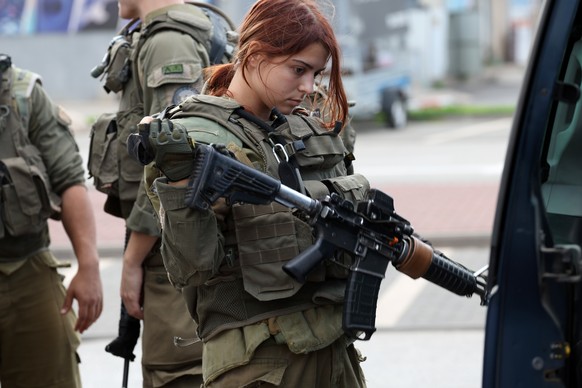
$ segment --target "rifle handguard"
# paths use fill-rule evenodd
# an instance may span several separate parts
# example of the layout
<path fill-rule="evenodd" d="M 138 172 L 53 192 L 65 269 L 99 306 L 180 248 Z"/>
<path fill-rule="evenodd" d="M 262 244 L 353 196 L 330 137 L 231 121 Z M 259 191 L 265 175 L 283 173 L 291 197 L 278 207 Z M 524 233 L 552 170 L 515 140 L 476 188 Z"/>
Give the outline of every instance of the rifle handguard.
<path fill-rule="evenodd" d="M 402 253 L 399 258 L 392 261 L 397 270 L 415 279 L 421 277 L 450 291 L 458 295 L 465 296 L 470 296 L 476 293 L 482 295 L 475 274 L 460 264 L 451 260 L 442 254 L 435 251 L 430 246 L 414 236 L 404 237 Z"/>

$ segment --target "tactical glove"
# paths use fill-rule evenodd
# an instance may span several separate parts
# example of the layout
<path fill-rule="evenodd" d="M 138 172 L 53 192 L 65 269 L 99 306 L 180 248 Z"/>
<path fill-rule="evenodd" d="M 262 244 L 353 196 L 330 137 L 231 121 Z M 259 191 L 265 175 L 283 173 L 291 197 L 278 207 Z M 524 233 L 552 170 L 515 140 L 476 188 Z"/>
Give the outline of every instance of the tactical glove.
<path fill-rule="evenodd" d="M 194 153 L 195 149 L 193 140 L 188 136 L 186 128 L 181 124 L 175 123 L 166 119 L 155 119 L 149 123 L 143 123 L 138 125 L 139 133 L 131 136 L 128 140 L 128 151 L 139 161 L 144 165 L 154 161 L 156 167 L 167 177 L 169 181 L 178 181 L 189 177 L 194 167 Z"/>

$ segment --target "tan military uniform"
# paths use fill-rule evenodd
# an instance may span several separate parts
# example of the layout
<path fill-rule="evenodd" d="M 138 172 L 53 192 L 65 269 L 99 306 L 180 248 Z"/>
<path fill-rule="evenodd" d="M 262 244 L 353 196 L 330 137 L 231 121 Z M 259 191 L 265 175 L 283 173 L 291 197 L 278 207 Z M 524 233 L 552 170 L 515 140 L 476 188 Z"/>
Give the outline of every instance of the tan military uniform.
<path fill-rule="evenodd" d="M 62 110 L 53 104 L 40 85 L 40 76 L 23 70 L 12 68 L 4 72 L 0 88 L 0 195 L 2 199 L 0 216 L 0 385 L 8 387 L 37 386 L 57 388 L 76 388 L 81 386 L 76 352 L 80 339 L 74 328 L 76 317 L 73 310 L 63 316 L 58 309 L 64 304 L 65 290 L 61 276 L 57 271 L 58 263 L 49 250 L 48 216 L 57 216 L 58 195 L 70 187 L 84 182 L 84 172 L 77 146 L 68 127 L 70 123 Z"/>
<path fill-rule="evenodd" d="M 128 229 L 155 236 L 159 235 L 158 224 L 146 195 L 138 196 L 138 190 L 143 173 L 143 167 L 127 155 L 126 140 L 129 134 L 136 131 L 136 126 L 143 117 L 160 112 L 169 105 L 178 103 L 187 96 L 199 92 L 203 84 L 202 71 L 209 63 L 206 44 L 211 30 L 211 24 L 208 18 L 199 8 L 185 4 L 178 4 L 159 9 L 147 15 L 140 28 L 127 31 L 126 39 L 131 42 L 129 58 L 130 64 L 130 77 L 122 86 L 119 109 L 116 115 L 117 135 L 119 142 L 117 149 L 117 161 L 119 169 L 119 179 L 115 193 L 108 196 L 105 211 L 126 219 Z M 197 386 L 201 381 L 201 344 L 178 348 L 173 343 L 174 336 L 189 338 L 195 337 L 196 326 L 187 312 L 181 295 L 168 282 L 159 251 L 154 249 L 144 263 L 144 314 L 142 340 L 142 368 L 145 387 L 164 387 Z M 183 28 L 198 31 L 200 39 L 196 40 L 189 34 L 181 32 Z M 164 25 L 153 33 L 149 31 Z"/>
<path fill-rule="evenodd" d="M 155 182 L 163 227 L 162 253 L 170 278 L 175 286 L 182 289 L 192 315 L 199 325 L 198 332 L 204 343 L 203 363 L 205 387 L 250 386 L 261 382 L 283 387 L 309 386 L 328 387 L 365 387 L 358 353 L 344 335 L 341 324 L 346 272 L 344 267 L 328 263 L 312 273 L 304 285 L 295 282 L 281 270 L 282 265 L 313 243 L 311 228 L 290 210 L 278 204 L 260 205 L 237 204 L 229 208 L 219 207 L 206 211 L 186 207 L 187 188 L 168 185 L 166 178 L 157 178 Z M 359 175 L 347 176 L 346 159 L 348 153 L 338 135 L 322 128 L 315 118 L 294 115 L 286 117 L 286 122 L 272 129 L 272 138 L 287 139 L 280 144 L 299 166 L 308 194 L 318 198 L 333 190 L 349 200 L 363 200 L 369 188 L 368 182 Z M 193 96 L 171 113 L 174 127 L 186 128 L 190 136 L 198 143 L 224 144 L 242 161 L 278 179 L 278 163 L 266 130 L 243 116 L 236 101 L 225 98 L 206 96 Z M 146 177 L 155 177 L 151 167 Z M 351 260 L 346 257 L 337 260 Z"/>

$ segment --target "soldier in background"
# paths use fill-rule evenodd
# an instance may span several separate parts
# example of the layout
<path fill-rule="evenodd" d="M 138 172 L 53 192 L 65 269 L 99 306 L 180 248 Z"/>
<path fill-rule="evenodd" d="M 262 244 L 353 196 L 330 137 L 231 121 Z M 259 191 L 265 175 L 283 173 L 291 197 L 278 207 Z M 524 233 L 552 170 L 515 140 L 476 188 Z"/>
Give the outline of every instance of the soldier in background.
<path fill-rule="evenodd" d="M 55 105 L 43 89 L 39 75 L 12 66 L 10 57 L 0 53 L 0 176 L 2 201 L 0 207 L 0 385 L 4 387 L 42 387 L 74 388 L 81 387 L 77 350 L 80 342 L 79 334 L 88 329 L 100 316 L 102 309 L 102 288 L 96 244 L 96 226 L 86 186 L 82 159 L 69 128 L 70 120 L 61 108 Z M 63 278 L 56 270 L 63 265 L 51 254 L 48 223 L 49 217 L 61 220 L 73 247 L 78 263 L 78 269 L 66 290 L 62 282 Z M 78 318 L 72 308 L 73 299 L 78 303 Z"/>
<path fill-rule="evenodd" d="M 104 211 L 110 214 L 125 219 L 128 237 L 124 251 L 121 290 L 123 304 L 128 314 L 143 321 L 142 346 L 143 387 L 197 387 L 201 382 L 201 344 L 196 342 L 196 326 L 189 315 L 182 297 L 169 283 L 160 251 L 160 230 L 147 195 L 137 196 L 144 167 L 128 156 L 126 146 L 127 137 L 136 131 L 136 127 L 142 117 L 163 111 L 167 106 L 178 104 L 185 98 L 199 92 L 203 85 L 203 69 L 211 64 L 229 60 L 226 33 L 230 28 L 223 14 L 214 7 L 188 5 L 182 0 L 119 0 L 119 17 L 132 20 L 112 42 L 101 67 L 93 70 L 93 77 L 103 75 L 105 91 L 120 93 L 119 109 L 115 114 L 103 115 L 94 126 L 89 168 L 98 190 L 108 193 Z M 176 347 L 174 337 L 184 337 L 188 346 Z"/>

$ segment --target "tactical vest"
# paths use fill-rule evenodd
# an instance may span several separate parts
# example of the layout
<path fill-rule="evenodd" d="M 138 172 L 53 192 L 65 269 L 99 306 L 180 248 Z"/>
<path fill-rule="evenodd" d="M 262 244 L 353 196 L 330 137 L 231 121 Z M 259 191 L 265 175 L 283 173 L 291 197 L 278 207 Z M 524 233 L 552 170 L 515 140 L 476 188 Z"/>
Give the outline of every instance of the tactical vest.
<path fill-rule="evenodd" d="M 225 22 L 219 25 L 216 14 L 209 9 L 193 4 L 201 11 L 186 13 L 172 9 L 152 19 L 145 28 L 141 28 L 139 20 L 134 20 L 127 24 L 112 41 L 102 65 L 94 70 L 93 76 L 98 76 L 104 73 L 105 90 L 116 92 L 123 90 L 125 94 L 134 95 L 132 102 L 119 110 L 116 114 L 102 114 L 91 129 L 91 143 L 88 164 L 89 176 L 93 178 L 95 187 L 100 191 L 109 195 L 108 204 L 115 203 L 111 198 L 119 198 L 120 206 L 106 206 L 105 211 L 119 217 L 127 218 L 137 195 L 139 183 L 143 175 L 143 167 L 128 156 L 126 150 L 126 140 L 129 135 L 136 132 L 136 126 L 145 114 L 143 104 L 143 92 L 140 81 L 147 77 L 138 66 L 138 57 L 143 44 L 156 33 L 169 30 L 178 31 L 191 36 L 194 41 L 202 43 L 208 51 L 211 64 L 225 62 L 229 60 L 233 50 L 227 43 Z"/>
<path fill-rule="evenodd" d="M 347 276 L 346 268 L 335 264 L 323 266 L 311 273 L 306 284 L 299 284 L 281 270 L 282 265 L 313 244 L 312 228 L 287 207 L 274 203 L 267 205 L 235 204 L 221 227 L 226 240 L 224 261 L 220 265 L 219 273 L 237 277 L 234 281 L 193 284 L 181 276 L 197 269 L 193 268 L 186 270 L 180 266 L 192 264 L 183 263 L 172 257 L 163 257 L 173 284 L 183 287 L 186 295 L 195 288 L 197 309 L 219 311 L 224 314 L 210 314 L 197 317 L 201 338 L 205 339 L 232 325 L 250 324 L 266 314 L 284 314 L 300 310 L 313 305 L 318 296 L 324 299 L 337 301 L 343 299 L 343 290 L 341 286 L 329 295 L 328 282 L 322 282 L 330 278 L 343 279 Z M 344 159 L 349 155 L 337 133 L 322 128 L 316 119 L 302 115 L 290 115 L 277 126 L 266 123 L 260 126 L 241 112 L 242 107 L 234 101 L 218 97 L 200 95 L 191 97 L 168 114 L 174 123 L 180 123 L 187 128 L 196 128 L 188 134 L 198 143 L 223 143 L 242 161 L 280 180 L 278 167 L 283 158 L 294 159 L 310 195 L 316 198 L 328 193 L 330 189 L 353 201 L 363 200 L 369 188 L 367 180 L 359 175 L 347 175 Z M 349 264 L 347 257 L 337 257 L 345 265 Z M 252 153 L 244 152 L 242 148 L 252 150 Z"/>
<path fill-rule="evenodd" d="M 0 238 L 4 238 L 6 233 L 15 237 L 27 234 L 38 233 L 46 226 L 45 222 L 49 217 L 60 218 L 60 198 L 52 192 L 49 178 L 43 160 L 39 151 L 30 141 L 28 135 L 28 125 L 31 106 L 30 97 L 35 83 L 40 82 L 40 77 L 34 73 L 14 68 L 10 68 L 3 74 L 0 95 L 0 156 L 0 169 L 1 195 L 2 201 L 0 211 Z"/>

